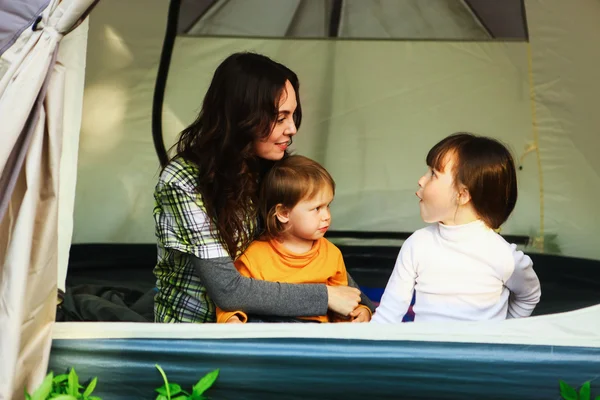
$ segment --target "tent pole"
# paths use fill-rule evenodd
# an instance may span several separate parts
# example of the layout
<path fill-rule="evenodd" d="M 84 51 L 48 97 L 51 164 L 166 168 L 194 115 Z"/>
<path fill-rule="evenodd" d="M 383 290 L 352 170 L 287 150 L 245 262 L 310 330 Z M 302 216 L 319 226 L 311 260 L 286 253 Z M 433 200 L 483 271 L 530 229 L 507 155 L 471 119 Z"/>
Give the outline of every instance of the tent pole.
<path fill-rule="evenodd" d="M 334 0 L 333 2 L 332 11 L 330 16 L 330 20 L 328 36 L 331 38 L 337 38 L 339 35 L 339 30 L 341 18 L 342 4 L 343 0 Z"/>
<path fill-rule="evenodd" d="M 161 55 L 154 92 L 152 112 L 152 132 L 154 144 L 161 166 L 165 167 L 169 161 L 168 154 L 163 141 L 162 124 L 162 113 L 167 79 L 174 45 L 177 33 L 177 29 L 180 7 L 180 0 L 171 0 L 168 13 L 167 25 Z"/>

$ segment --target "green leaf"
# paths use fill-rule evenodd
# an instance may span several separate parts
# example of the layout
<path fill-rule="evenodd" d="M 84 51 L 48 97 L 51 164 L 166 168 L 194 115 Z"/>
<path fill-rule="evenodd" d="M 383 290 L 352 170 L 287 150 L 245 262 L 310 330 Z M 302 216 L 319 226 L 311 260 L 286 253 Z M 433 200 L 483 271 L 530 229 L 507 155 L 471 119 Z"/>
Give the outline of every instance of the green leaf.
<path fill-rule="evenodd" d="M 170 395 L 172 396 L 183 392 L 180 385 L 179 385 L 175 383 L 171 383 L 167 386 L 169 386 L 167 391 L 167 389 L 165 385 L 164 385 L 159 388 L 158 388 L 154 390 L 160 394 L 167 396 Z"/>
<path fill-rule="evenodd" d="M 180 395 L 176 397 L 171 400 L 188 400 L 189 398 L 189 396 L 185 395 Z"/>
<path fill-rule="evenodd" d="M 167 396 L 167 390 L 165 385 L 164 385 L 160 387 L 155 389 L 156 392 L 162 395 Z"/>
<path fill-rule="evenodd" d="M 155 400 L 168 400 L 167 396 L 162 394 L 159 394 L 156 398 Z"/>
<path fill-rule="evenodd" d="M 77 400 L 77 397 L 72 395 L 67 394 L 63 394 L 52 398 L 54 400 Z"/>
<path fill-rule="evenodd" d="M 77 396 L 78 393 L 79 395 L 79 380 L 74 368 L 71 368 L 71 369 L 68 375 L 68 387 L 67 394 L 68 394 L 72 396 Z"/>
<path fill-rule="evenodd" d="M 55 377 L 54 376 L 53 383 L 53 387 L 52 394 L 67 394 L 68 378 L 68 374 L 62 374 Z"/>
<path fill-rule="evenodd" d="M 62 393 L 63 388 L 64 387 L 59 384 L 53 383 L 52 388 L 52 393 L 54 394 L 58 393 Z"/>
<path fill-rule="evenodd" d="M 600 396 L 596 396 L 598 397 L 595 397 L 595 400 L 600 400 Z"/>
<path fill-rule="evenodd" d="M 103 400 L 100 397 L 96 396 L 90 396 L 89 395 L 88 400 Z"/>
<path fill-rule="evenodd" d="M 25 400 L 31 400 L 31 394 L 30 396 L 26 389 L 25 387 L 24 392 Z"/>
<path fill-rule="evenodd" d="M 219 369 L 217 369 L 208 373 L 196 383 L 193 387 L 193 395 L 196 396 L 202 395 L 205 391 L 211 387 L 216 380 L 219 374 Z"/>
<path fill-rule="evenodd" d="M 85 390 L 83 394 L 84 399 L 85 398 L 89 397 L 95 388 L 97 383 L 97 377 L 94 377 L 89 384 Z"/>
<path fill-rule="evenodd" d="M 31 397 L 32 400 L 46 400 L 51 391 L 52 387 L 53 374 L 51 371 L 45 378 L 39 388 L 35 391 Z"/>
<path fill-rule="evenodd" d="M 61 374 L 54 377 L 53 381 L 55 384 L 59 384 L 63 382 L 67 381 L 68 377 L 68 374 Z"/>
<path fill-rule="evenodd" d="M 578 400 L 590 400 L 591 394 L 591 392 L 590 381 L 588 381 L 584 383 L 580 389 L 579 393 L 579 397 Z"/>
<path fill-rule="evenodd" d="M 170 383 L 169 386 L 169 391 L 171 396 L 181 393 L 182 390 L 180 385 L 175 383 Z"/>
<path fill-rule="evenodd" d="M 578 400 L 578 395 L 576 390 L 565 382 L 565 381 L 561 380 L 559 381 L 560 387 L 560 393 L 564 400 Z"/>

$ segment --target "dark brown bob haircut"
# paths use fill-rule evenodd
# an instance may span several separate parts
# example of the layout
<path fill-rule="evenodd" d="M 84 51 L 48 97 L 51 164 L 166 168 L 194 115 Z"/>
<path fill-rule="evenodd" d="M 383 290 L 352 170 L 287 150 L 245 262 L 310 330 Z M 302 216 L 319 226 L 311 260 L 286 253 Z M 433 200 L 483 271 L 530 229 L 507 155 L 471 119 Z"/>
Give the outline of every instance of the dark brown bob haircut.
<path fill-rule="evenodd" d="M 275 163 L 263 180 L 260 193 L 260 212 L 264 222 L 263 239 L 278 239 L 286 228 L 278 219 L 276 215 L 278 204 L 290 210 L 303 200 L 310 200 L 322 190 L 330 189 L 335 195 L 335 182 L 327 170 L 316 161 L 300 155 L 290 155 Z"/>
<path fill-rule="evenodd" d="M 431 168 L 442 172 L 450 159 L 455 163 L 452 172 L 457 190 L 463 185 L 469 192 L 474 209 L 478 216 L 492 229 L 498 229 L 508 218 L 514 209 L 518 196 L 516 171 L 513 158 L 506 146 L 494 139 L 463 132 L 459 132 L 451 135 L 442 140 L 433 147 L 426 156 L 426 163 Z"/>

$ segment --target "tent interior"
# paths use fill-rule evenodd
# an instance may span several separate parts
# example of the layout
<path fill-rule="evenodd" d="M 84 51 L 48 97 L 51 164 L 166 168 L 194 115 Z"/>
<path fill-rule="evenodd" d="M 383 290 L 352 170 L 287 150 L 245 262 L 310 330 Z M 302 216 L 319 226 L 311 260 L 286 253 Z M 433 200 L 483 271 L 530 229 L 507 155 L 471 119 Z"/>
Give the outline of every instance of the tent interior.
<path fill-rule="evenodd" d="M 188 386 L 209 370 L 221 368 L 221 375 L 210 395 L 216 398 L 343 398 L 403 398 L 557 398 L 559 378 L 578 385 L 597 378 L 600 362 L 600 248 L 597 244 L 600 222 L 595 201 L 600 195 L 600 140 L 597 132 L 600 122 L 593 96 L 600 91 L 596 67 L 600 61 L 600 3 L 593 0 L 503 0 L 502 4 L 483 0 L 181 0 L 101 0 L 89 16 L 80 134 L 71 152 L 77 166 L 72 195 L 58 200 L 65 210 L 73 209 L 71 242 L 59 256 L 57 286 L 60 292 L 48 369 L 61 372 L 74 365 L 82 377 L 99 376 L 98 395 L 113 399 L 149 398 L 161 381 L 153 365 L 159 362 L 174 380 Z M 195 118 L 215 68 L 228 55 L 239 50 L 263 53 L 293 69 L 300 77 L 303 114 L 302 126 L 294 142 L 294 151 L 321 162 L 333 176 L 337 187 L 329 239 L 341 248 L 348 270 L 371 300 L 379 301 L 403 240 L 423 225 L 414 195 L 428 149 L 447 134 L 463 130 L 498 138 L 509 146 L 518 164 L 519 196 L 516 209 L 499 232 L 530 255 L 542 285 L 542 299 L 531 318 L 500 323 L 412 324 L 385 327 L 340 325 L 299 327 L 290 324 L 238 327 L 153 324 L 154 266 L 156 259 L 152 195 L 160 170 L 158 154 L 174 144 L 178 134 Z M 159 80 L 167 82 L 159 112 L 162 132 L 151 125 Z M 169 22 L 177 34 L 169 61 L 164 59 L 165 32 Z M 159 74 L 160 61 L 168 63 L 168 74 Z"/>
<path fill-rule="evenodd" d="M 251 1 L 182 1 L 178 22 L 178 33 L 170 63 L 162 114 L 163 143 L 170 149 L 180 131 L 195 118 L 215 67 L 229 54 L 238 51 L 257 51 L 292 66 L 301 78 L 304 120 L 293 150 L 318 160 L 331 172 L 339 188 L 332 211 L 332 241 L 347 247 L 356 258 L 361 247 L 367 256 L 346 263 L 357 270 L 362 285 L 381 289 L 385 284 L 402 239 L 422 226 L 413 195 L 418 177 L 423 173 L 425 152 L 443 136 L 456 131 L 471 131 L 499 138 L 511 147 L 519 164 L 519 197 L 517 208 L 500 232 L 540 259 L 535 268 L 547 282 L 537 313 L 567 311 L 599 303 L 597 270 L 596 219 L 590 199 L 567 187 L 584 175 L 598 182 L 598 171 L 585 156 L 588 146 L 578 147 L 574 126 L 570 135 L 555 133 L 565 122 L 543 116 L 533 123 L 528 30 L 526 14 L 521 1 L 506 2 L 501 8 L 476 1 L 459 2 L 446 0 L 385 2 L 345 1 L 334 16 L 335 1 L 316 2 L 255 0 Z M 106 0 L 95 9 L 90 25 L 74 217 L 73 244 L 69 270 L 74 283 L 82 265 L 95 266 L 100 276 L 116 262 L 116 274 L 142 263 L 124 259 L 130 251 L 124 244 L 148 244 L 144 269 L 150 289 L 154 237 L 152 192 L 160 169 L 152 139 L 151 112 L 168 5 L 153 2 L 141 24 L 131 24 L 130 16 L 138 4 L 118 5 Z M 88 257 L 92 244 L 118 244 L 118 250 L 97 250 L 101 257 Z M 544 65 L 533 64 L 540 74 L 544 79 Z M 558 89 L 536 96 L 557 96 Z M 534 88 L 542 92 L 548 88 L 540 83 Z M 582 285 L 579 269 L 587 270 Z M 337 23 L 333 39 L 331 23 Z M 571 281 L 573 290 L 562 286 Z"/>

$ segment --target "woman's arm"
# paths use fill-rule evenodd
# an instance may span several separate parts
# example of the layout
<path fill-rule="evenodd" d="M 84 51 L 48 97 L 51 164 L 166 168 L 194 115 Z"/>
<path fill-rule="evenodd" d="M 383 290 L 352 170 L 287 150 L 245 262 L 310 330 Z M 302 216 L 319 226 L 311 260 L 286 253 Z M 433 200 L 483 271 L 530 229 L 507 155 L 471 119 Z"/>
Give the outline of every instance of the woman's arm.
<path fill-rule="evenodd" d="M 328 308 L 343 315 L 348 315 L 357 307 L 360 300 L 360 291 L 354 288 L 340 286 L 336 287 L 330 287 L 323 284 L 290 284 L 257 280 L 241 276 L 229 257 L 206 259 L 193 257 L 192 262 L 208 293 L 217 306 L 226 311 L 232 311 L 241 310 L 249 314 L 275 315 L 296 317 L 301 316 L 317 316 L 326 314 Z"/>

